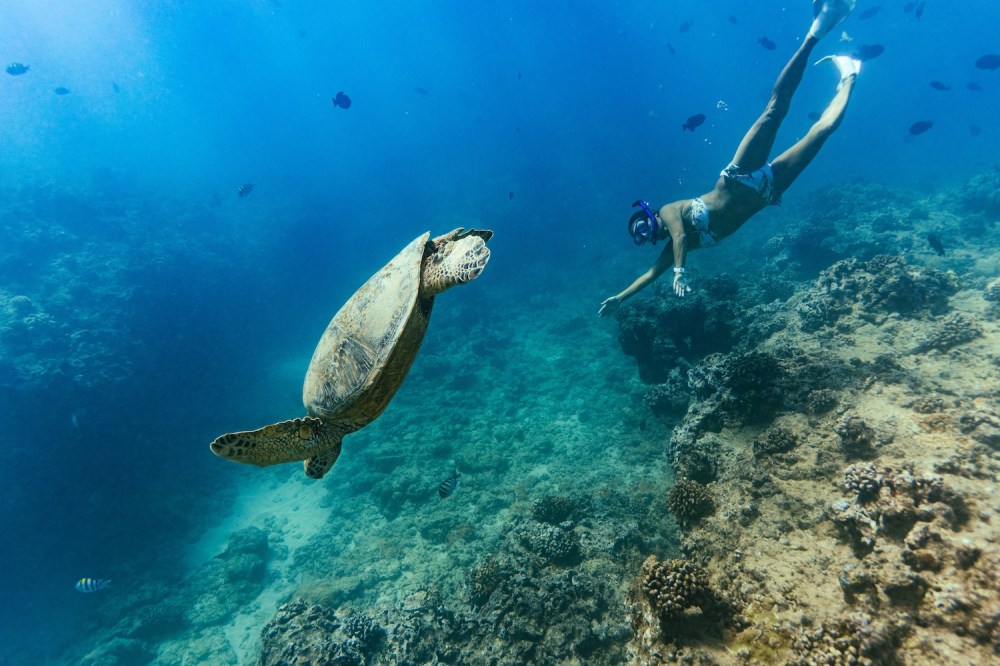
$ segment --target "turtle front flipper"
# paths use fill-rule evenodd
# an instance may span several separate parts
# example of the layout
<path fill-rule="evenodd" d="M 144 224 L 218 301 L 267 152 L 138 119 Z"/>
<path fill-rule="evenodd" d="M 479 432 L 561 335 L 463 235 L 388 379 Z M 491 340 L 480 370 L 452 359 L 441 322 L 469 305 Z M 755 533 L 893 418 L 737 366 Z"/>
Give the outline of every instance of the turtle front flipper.
<path fill-rule="evenodd" d="M 344 430 L 314 417 L 305 417 L 276 423 L 257 430 L 226 434 L 213 441 L 210 446 L 215 455 L 237 462 L 262 466 L 313 459 L 330 461 L 319 476 L 325 473 L 332 465 L 340 451 Z"/>

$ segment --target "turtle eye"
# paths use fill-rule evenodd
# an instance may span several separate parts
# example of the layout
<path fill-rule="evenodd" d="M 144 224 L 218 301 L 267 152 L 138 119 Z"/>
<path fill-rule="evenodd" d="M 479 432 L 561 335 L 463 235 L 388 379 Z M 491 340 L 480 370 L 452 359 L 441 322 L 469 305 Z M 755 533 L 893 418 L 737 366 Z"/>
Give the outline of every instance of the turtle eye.
<path fill-rule="evenodd" d="M 435 254 L 433 258 L 433 263 L 437 264 L 443 261 L 443 256 L 439 254 Z"/>

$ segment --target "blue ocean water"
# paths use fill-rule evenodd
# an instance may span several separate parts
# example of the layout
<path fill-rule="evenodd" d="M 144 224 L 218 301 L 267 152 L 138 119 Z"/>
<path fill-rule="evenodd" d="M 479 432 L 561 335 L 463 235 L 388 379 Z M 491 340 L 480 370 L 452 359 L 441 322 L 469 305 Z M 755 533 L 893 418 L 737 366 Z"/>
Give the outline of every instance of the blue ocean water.
<path fill-rule="evenodd" d="M 225 517 L 231 501 L 259 471 L 215 459 L 206 446 L 216 435 L 298 416 L 301 377 L 320 330 L 359 284 L 415 236 L 465 226 L 494 229 L 491 262 L 480 281 L 447 296 L 450 314 L 432 322 L 428 346 L 437 363 L 414 372 L 462 374 L 447 366 L 447 340 L 514 312 L 544 319 L 553 302 L 567 303 L 593 326 L 599 301 L 624 287 L 621 270 L 602 274 L 602 265 L 646 267 L 652 256 L 634 247 L 624 231 L 633 199 L 663 203 L 707 191 L 764 104 L 775 77 L 811 21 L 811 3 L 677 2 L 306 2 L 297 0 L 139 3 L 105 0 L 83 4 L 10 0 L 0 4 L 0 62 L 28 64 L 28 74 L 0 77 L 0 297 L 18 324 L 0 332 L 0 522 L 3 599 L 0 603 L 0 659 L 15 664 L 26 653 L 60 664 L 92 633 L 105 629 L 73 585 L 80 577 L 113 578 L 109 593 L 127 594 L 129 580 L 156 579 L 167 591 L 187 574 L 177 563 L 187 546 Z M 886 53 L 864 64 L 846 121 L 791 192 L 799 195 L 849 178 L 923 190 L 956 186 L 995 163 L 1000 73 L 975 68 L 976 58 L 999 48 L 985 26 L 1000 20 L 997 2 L 930 1 L 918 21 L 899 0 L 866 22 L 853 17 L 842 27 L 852 42 L 831 35 L 817 49 L 818 56 L 881 43 Z M 832 96 L 837 78 L 829 65 L 808 71 L 775 147 L 791 145 Z M 434 377 L 423 376 L 427 392 L 403 394 L 400 409 L 423 411 L 434 396 Z M 686 118 L 700 112 L 708 118 L 694 133 L 680 130 Z M 933 129 L 917 137 L 906 130 L 917 120 L 933 120 Z M 515 376 L 524 357 L 509 356 L 502 374 Z M 331 105 L 338 90 L 353 98 L 350 110 Z M 324 484 L 357 469 L 341 462 Z M 590 354 L 620 356 L 609 333 L 607 347 Z M 256 184 L 245 199 L 235 195 L 242 183 Z M 773 52 L 757 44 L 762 35 L 776 42 Z M 931 80 L 946 82 L 950 92 L 931 89 Z"/>

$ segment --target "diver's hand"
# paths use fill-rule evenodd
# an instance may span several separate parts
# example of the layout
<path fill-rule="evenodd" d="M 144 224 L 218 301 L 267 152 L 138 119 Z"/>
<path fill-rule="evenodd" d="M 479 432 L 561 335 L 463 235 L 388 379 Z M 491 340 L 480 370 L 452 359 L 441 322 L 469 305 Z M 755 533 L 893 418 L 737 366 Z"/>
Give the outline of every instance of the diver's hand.
<path fill-rule="evenodd" d="M 673 289 L 675 294 L 679 297 L 684 297 L 691 289 L 684 278 L 683 269 L 679 272 L 675 271 L 673 283 Z"/>
<path fill-rule="evenodd" d="M 605 317 L 617 311 L 622 299 L 617 295 L 605 299 L 601 304 L 598 314 L 599 317 Z"/>

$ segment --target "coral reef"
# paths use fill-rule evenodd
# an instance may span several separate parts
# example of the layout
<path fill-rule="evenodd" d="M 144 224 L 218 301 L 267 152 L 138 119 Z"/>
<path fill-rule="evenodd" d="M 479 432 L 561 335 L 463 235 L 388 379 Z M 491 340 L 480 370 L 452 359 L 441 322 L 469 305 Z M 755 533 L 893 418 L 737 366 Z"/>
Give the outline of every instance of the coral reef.
<path fill-rule="evenodd" d="M 669 622 L 691 609 L 702 611 L 702 606 L 710 599 L 707 575 L 698 565 L 686 560 L 669 560 L 660 561 L 653 555 L 643 565 L 643 573 L 641 589 L 662 621 Z"/>
<path fill-rule="evenodd" d="M 955 293 L 958 287 L 953 277 L 931 268 L 910 266 L 902 257 L 879 255 L 867 261 L 851 258 L 840 261 L 824 271 L 801 300 L 797 308 L 801 329 L 810 332 L 839 325 L 849 328 L 856 326 L 845 319 L 847 315 L 854 313 L 857 321 L 883 322 L 888 315 L 894 314 L 903 317 L 917 317 L 926 314 L 942 314 L 948 309 L 948 297 Z"/>
<path fill-rule="evenodd" d="M 773 454 L 786 452 L 792 450 L 798 443 L 798 436 L 793 432 L 784 427 L 776 426 L 767 429 L 766 431 L 753 440 L 753 447 L 754 458 L 760 459 Z"/>
<path fill-rule="evenodd" d="M 711 496 L 704 485 L 691 479 L 680 479 L 668 491 L 666 503 L 671 513 L 680 524 L 689 525 L 696 522 L 702 517 L 711 513 L 714 508 Z"/>
<path fill-rule="evenodd" d="M 560 495 L 546 495 L 533 501 L 531 507 L 531 513 L 533 518 L 538 521 L 558 525 L 568 520 L 576 510 L 576 505 L 570 498 Z"/>
<path fill-rule="evenodd" d="M 960 313 L 951 313 L 942 319 L 932 330 L 925 334 L 913 349 L 911 353 L 922 353 L 932 350 L 944 352 L 982 336 L 982 329 Z"/>

